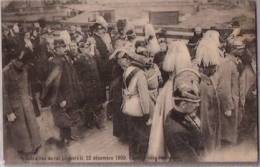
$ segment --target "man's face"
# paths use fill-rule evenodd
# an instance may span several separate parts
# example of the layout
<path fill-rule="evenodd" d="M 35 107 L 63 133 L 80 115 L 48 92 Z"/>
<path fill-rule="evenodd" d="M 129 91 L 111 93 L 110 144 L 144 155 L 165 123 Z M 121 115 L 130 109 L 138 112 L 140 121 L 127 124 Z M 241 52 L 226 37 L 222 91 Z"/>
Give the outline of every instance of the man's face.
<path fill-rule="evenodd" d="M 202 33 L 202 31 L 198 30 L 196 31 L 195 32 L 196 35 L 201 35 Z"/>
<path fill-rule="evenodd" d="M 197 111 L 199 106 L 199 102 L 195 102 L 181 101 L 179 105 L 177 106 L 180 111 L 180 112 L 189 114 L 192 113 L 196 112 Z"/>
<path fill-rule="evenodd" d="M 36 37 L 37 35 L 38 37 L 38 33 L 37 30 L 34 30 L 32 35 Z"/>
<path fill-rule="evenodd" d="M 30 33 L 28 32 L 26 32 L 24 38 L 25 39 L 30 39 Z"/>
<path fill-rule="evenodd" d="M 7 30 L 6 28 L 3 32 L 4 36 L 8 36 L 9 32 L 8 28 Z"/>
<path fill-rule="evenodd" d="M 76 43 L 72 43 L 71 45 L 70 43 L 70 50 L 74 53 L 76 53 L 78 48 Z"/>
<path fill-rule="evenodd" d="M 57 54 L 60 55 L 64 55 L 66 50 L 65 47 L 61 46 L 57 46 L 59 47 L 55 47 L 57 48 L 55 49 Z"/>
<path fill-rule="evenodd" d="M 117 61 L 117 62 L 121 67 L 122 69 L 126 69 L 129 65 L 130 63 L 128 59 L 126 58 L 119 58 Z"/>
<path fill-rule="evenodd" d="M 15 66 L 19 68 L 20 70 L 25 64 L 21 61 L 19 60 L 15 62 Z"/>
<path fill-rule="evenodd" d="M 97 31 L 97 33 L 101 35 L 104 34 L 105 34 L 106 30 L 105 32 L 105 28 L 99 28 Z"/>
<path fill-rule="evenodd" d="M 19 33 L 19 29 L 18 25 L 16 25 L 13 27 L 13 31 L 16 33 Z"/>
<path fill-rule="evenodd" d="M 166 52 L 167 50 L 167 44 L 166 39 L 162 38 L 161 38 L 157 41 L 159 41 L 160 49 L 162 52 Z"/>
<path fill-rule="evenodd" d="M 48 42 L 50 43 L 47 43 L 47 47 L 49 50 L 53 50 L 54 48 L 54 44 L 52 42 Z"/>
<path fill-rule="evenodd" d="M 217 70 L 217 66 L 215 65 L 211 65 L 206 67 L 201 66 L 199 67 L 201 72 L 206 75 L 210 77 L 211 76 L 215 74 Z"/>

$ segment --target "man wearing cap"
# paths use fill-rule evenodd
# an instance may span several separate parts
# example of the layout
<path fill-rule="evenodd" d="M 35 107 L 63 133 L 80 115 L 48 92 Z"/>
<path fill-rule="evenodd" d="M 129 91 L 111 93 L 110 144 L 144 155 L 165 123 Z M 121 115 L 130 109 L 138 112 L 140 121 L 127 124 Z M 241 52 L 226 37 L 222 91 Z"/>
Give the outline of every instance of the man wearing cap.
<path fill-rule="evenodd" d="M 201 148 L 200 122 L 196 113 L 198 109 L 200 100 L 199 93 L 199 89 L 200 75 L 193 67 L 190 59 L 190 55 L 187 47 L 185 43 L 180 41 L 176 41 L 169 44 L 169 48 L 163 62 L 163 69 L 168 72 L 170 75 L 169 79 L 161 90 L 157 99 L 151 128 L 147 158 L 149 160 L 155 161 L 166 160 L 169 158 L 173 161 L 184 162 L 198 161 Z"/>
<path fill-rule="evenodd" d="M 168 79 L 169 78 L 169 74 L 163 70 L 162 66 L 164 58 L 168 50 L 168 44 L 166 36 L 166 30 L 160 30 L 156 35 L 160 46 L 160 50 L 159 52 L 155 54 L 154 58 L 154 62 L 158 67 L 161 73 L 162 78 L 162 82 L 160 86 L 161 87 L 163 86 Z"/>
<path fill-rule="evenodd" d="M 41 97 L 42 103 L 46 105 L 51 104 L 52 112 L 56 126 L 60 128 L 60 135 L 62 142 L 67 143 L 71 140 L 76 140 L 78 137 L 78 126 L 82 123 L 81 120 L 79 108 L 81 107 L 82 99 L 83 96 L 79 81 L 78 76 L 74 67 L 72 58 L 66 54 L 66 46 L 64 40 L 55 40 L 54 43 L 56 55 L 52 60 L 52 64 L 51 71 L 46 81 L 45 80 L 43 91 Z"/>
<path fill-rule="evenodd" d="M 3 68 L 3 102 L 4 122 L 7 129 L 8 138 L 4 140 L 10 142 L 10 145 L 17 150 L 22 157 L 28 155 L 36 153 L 39 148 L 41 144 L 41 140 L 39 132 L 39 127 L 37 123 L 32 102 L 32 98 L 30 93 L 31 89 L 29 81 L 29 76 L 28 72 L 29 66 L 33 59 L 33 55 L 26 52 L 28 52 L 24 47 L 20 52 L 18 58 L 13 60 L 7 65 Z"/>
<path fill-rule="evenodd" d="M 256 84 L 257 86 L 256 69 L 256 56 L 257 58 L 256 49 L 256 40 L 255 40 L 248 42 L 246 45 L 246 51 L 242 60 L 243 61 L 245 65 L 244 69 L 241 74 L 240 79 L 240 97 L 241 107 L 243 111 L 241 124 L 240 125 L 239 132 L 240 132 L 239 136 L 240 142 L 248 138 L 246 137 L 251 137 L 252 140 L 253 135 L 255 135 L 256 131 L 254 133 L 254 127 L 256 130 L 257 123 L 257 107 L 252 107 L 257 105 L 257 89 Z"/>
<path fill-rule="evenodd" d="M 102 108 L 101 104 L 103 103 L 101 93 L 102 95 L 101 83 L 96 61 L 94 43 L 89 37 L 86 43 L 81 43 L 80 47 L 79 48 L 79 52 L 80 52 L 74 64 L 78 74 L 79 75 L 80 83 L 83 89 L 84 93 L 84 113 L 85 119 L 84 117 L 85 124 L 89 127 L 93 126 L 91 125 L 96 125 L 97 128 L 101 128 L 104 127 L 103 122 L 102 120 L 104 116 L 102 112 Z"/>
<path fill-rule="evenodd" d="M 232 44 L 231 52 L 226 54 L 226 58 L 220 63 L 219 72 L 218 70 L 219 75 L 218 84 L 217 82 L 221 109 L 223 111 L 221 115 L 222 130 L 221 133 L 222 145 L 225 146 L 229 145 L 233 145 L 237 143 L 238 131 L 238 127 L 240 123 L 242 114 L 239 108 L 239 103 L 240 99 L 239 95 L 240 89 L 239 80 L 240 72 L 242 72 L 243 66 L 241 59 L 244 53 L 244 45 L 241 41 L 237 41 Z"/>
<path fill-rule="evenodd" d="M 200 96 L 201 100 L 200 105 L 200 114 L 201 124 L 202 140 L 204 147 L 204 151 L 205 155 L 210 154 L 217 149 L 219 149 L 221 145 L 221 115 L 223 111 L 220 106 L 220 102 L 218 89 L 218 85 L 219 65 L 222 58 L 219 52 L 218 46 L 211 44 L 209 40 L 205 46 L 202 39 L 197 48 L 197 52 L 196 57 L 194 61 L 199 70 L 201 76 L 200 91 Z"/>
<path fill-rule="evenodd" d="M 3 63 L 2 64 L 3 67 L 9 63 L 10 61 L 16 57 L 18 53 L 15 53 L 18 51 L 15 49 L 15 45 L 16 47 L 18 43 L 16 41 L 11 35 L 10 30 L 8 27 L 3 25 L 2 28 L 3 33 L 2 40 L 2 52 L 3 50 L 2 55 L 3 53 L 2 60 Z"/>
<path fill-rule="evenodd" d="M 190 39 L 188 43 L 188 47 L 190 51 L 191 57 L 193 59 L 195 58 L 196 48 L 198 44 L 198 43 L 201 39 L 203 35 L 202 30 L 202 28 L 200 27 L 196 27 L 194 30 L 194 34 L 192 38 Z"/>
<path fill-rule="evenodd" d="M 113 48 L 112 49 L 112 44 L 110 36 L 106 31 L 107 31 L 107 23 L 106 23 L 103 18 L 103 21 L 99 21 L 93 25 L 94 33 L 93 38 L 95 39 L 96 47 L 96 48 L 99 53 L 98 55 L 97 53 L 97 63 L 99 70 L 101 81 L 103 89 L 104 95 L 103 94 L 104 101 L 106 100 L 106 96 L 105 94 L 106 90 L 106 86 L 108 86 L 110 82 L 111 78 L 111 66 L 109 60 L 109 56 L 112 52 Z"/>
<path fill-rule="evenodd" d="M 122 45 L 126 39 L 126 31 L 125 33 L 126 29 L 127 21 L 125 20 L 118 20 L 117 23 L 117 30 L 116 34 L 113 39 L 113 45 L 115 49 L 121 47 Z"/>

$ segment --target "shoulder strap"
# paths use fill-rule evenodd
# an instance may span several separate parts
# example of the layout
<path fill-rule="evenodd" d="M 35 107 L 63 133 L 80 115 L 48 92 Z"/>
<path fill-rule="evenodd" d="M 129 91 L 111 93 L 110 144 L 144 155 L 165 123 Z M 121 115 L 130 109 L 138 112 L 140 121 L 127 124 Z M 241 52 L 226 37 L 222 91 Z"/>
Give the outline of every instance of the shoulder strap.
<path fill-rule="evenodd" d="M 128 75 L 124 81 L 124 84 L 125 88 L 128 88 L 129 85 L 131 80 L 133 77 L 139 70 L 140 69 L 136 68 L 135 69 L 131 71 L 129 75 Z"/>

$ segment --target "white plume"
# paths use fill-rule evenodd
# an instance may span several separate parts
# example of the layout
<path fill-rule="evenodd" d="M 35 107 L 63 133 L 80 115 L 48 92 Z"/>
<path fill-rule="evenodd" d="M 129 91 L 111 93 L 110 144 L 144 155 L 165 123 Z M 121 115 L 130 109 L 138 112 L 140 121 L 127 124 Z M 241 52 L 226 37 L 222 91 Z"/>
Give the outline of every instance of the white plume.
<path fill-rule="evenodd" d="M 202 39 L 199 44 L 197 48 L 195 61 L 193 61 L 197 63 L 197 65 L 198 65 L 202 63 L 206 66 L 211 65 L 218 65 L 220 62 L 221 57 L 222 53 L 221 51 L 216 44 L 212 39 Z"/>
<path fill-rule="evenodd" d="M 219 39 L 220 35 L 218 31 L 212 30 L 208 30 L 203 36 L 203 40 L 209 40 L 213 42 L 213 43 L 217 45 L 217 47 L 220 47 L 220 40 Z"/>
<path fill-rule="evenodd" d="M 152 37 L 156 37 L 155 29 L 154 28 L 152 24 L 146 24 L 145 27 L 145 38 L 147 39 L 151 36 Z"/>
<path fill-rule="evenodd" d="M 151 54 L 153 56 L 158 52 L 160 51 L 160 46 L 156 37 L 156 33 L 154 28 L 153 25 L 149 24 L 146 24 L 145 27 L 145 39 L 150 39 L 148 45 L 147 43 L 147 48 L 148 50 Z"/>
<path fill-rule="evenodd" d="M 181 70 L 185 68 L 190 68 L 192 67 L 190 55 L 187 47 L 185 43 L 181 41 L 174 41 L 176 42 L 171 42 L 168 47 L 168 51 L 163 62 L 163 69 L 168 72 L 173 72 L 175 71 L 177 73 Z"/>
<path fill-rule="evenodd" d="M 64 30 L 66 31 L 61 31 L 60 34 L 60 38 L 63 39 L 66 45 L 69 45 L 71 42 L 70 33 L 69 35 L 68 31 Z"/>

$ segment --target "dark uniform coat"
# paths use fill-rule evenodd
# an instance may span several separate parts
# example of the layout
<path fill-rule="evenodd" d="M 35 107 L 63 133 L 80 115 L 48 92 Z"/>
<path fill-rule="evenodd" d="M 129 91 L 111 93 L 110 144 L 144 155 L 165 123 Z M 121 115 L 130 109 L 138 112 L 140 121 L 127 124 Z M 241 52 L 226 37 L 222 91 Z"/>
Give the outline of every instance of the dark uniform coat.
<path fill-rule="evenodd" d="M 82 103 L 83 94 L 76 71 L 72 63 L 73 63 L 71 58 L 64 55 L 65 56 L 55 56 L 52 62 L 52 66 L 51 71 L 46 81 L 41 98 L 45 104 L 49 104 L 52 105 L 55 124 L 59 127 L 70 127 L 79 122 L 80 118 L 80 115 L 78 111 Z M 66 100 L 66 104 L 64 108 L 60 108 L 60 103 Z"/>
<path fill-rule="evenodd" d="M 217 70 L 218 75 L 216 83 L 217 90 L 219 94 L 220 103 L 221 109 L 221 120 L 222 132 L 221 136 L 222 140 L 226 141 L 230 143 L 235 144 L 237 143 L 238 131 L 239 121 L 240 123 L 241 117 L 241 112 L 239 109 L 239 72 L 237 66 L 237 62 L 235 57 L 231 55 L 228 55 L 223 61 L 220 65 L 218 72 Z M 232 114 L 230 118 L 224 114 L 226 110 L 232 110 Z"/>
<path fill-rule="evenodd" d="M 220 147 L 221 137 L 221 124 L 220 115 L 221 117 L 220 103 L 217 91 L 216 90 L 215 84 L 213 80 L 205 75 L 201 74 L 200 93 L 201 99 L 200 110 L 201 128 L 202 134 L 202 138 L 205 148 L 205 153 L 209 153 Z"/>
<path fill-rule="evenodd" d="M 40 146 L 41 142 L 38 125 L 36 119 L 32 103 L 32 99 L 29 93 L 30 89 L 28 81 L 28 70 L 25 68 L 21 69 L 17 69 L 14 64 L 14 62 L 9 63 L 3 70 L 3 81 L 4 85 L 3 90 L 3 107 L 4 117 L 6 121 L 7 114 L 13 113 L 17 116 L 14 122 L 8 122 L 5 124 L 8 128 L 7 132 L 10 136 L 11 141 L 15 149 L 19 151 L 26 152 L 33 152 Z"/>
<path fill-rule="evenodd" d="M 201 137 L 202 137 L 199 129 L 191 123 L 191 121 L 185 119 L 186 115 L 177 111 L 173 109 L 167 116 L 165 121 L 164 128 L 165 139 L 165 143 L 171 156 L 171 160 L 177 162 L 194 162 L 199 161 L 200 153 L 203 148 Z"/>
<path fill-rule="evenodd" d="M 96 42 L 96 48 L 98 52 L 97 55 L 97 63 L 100 74 L 101 81 L 104 85 L 108 85 L 110 83 L 111 77 L 110 79 L 111 71 L 112 68 L 111 65 L 109 62 L 109 55 L 110 57 L 109 49 L 105 43 L 102 38 L 95 34 L 94 36 L 93 36 Z"/>
<path fill-rule="evenodd" d="M 84 99 L 85 103 L 91 104 L 93 105 L 97 105 L 102 103 L 101 95 L 102 93 L 101 87 L 101 83 L 98 69 L 97 67 L 96 58 L 85 53 L 82 53 L 77 59 L 74 64 L 79 77 L 79 80 L 84 92 Z"/>
<path fill-rule="evenodd" d="M 108 106 L 108 110 L 111 114 L 112 112 L 113 120 L 113 135 L 122 139 L 126 139 L 127 135 L 127 116 L 123 113 L 121 109 L 123 97 L 122 96 L 123 76 L 123 71 L 121 67 L 117 64 L 115 63 L 113 67 L 112 74 L 112 81 L 110 85 L 110 94 L 109 92 L 110 98 L 110 102 Z"/>

